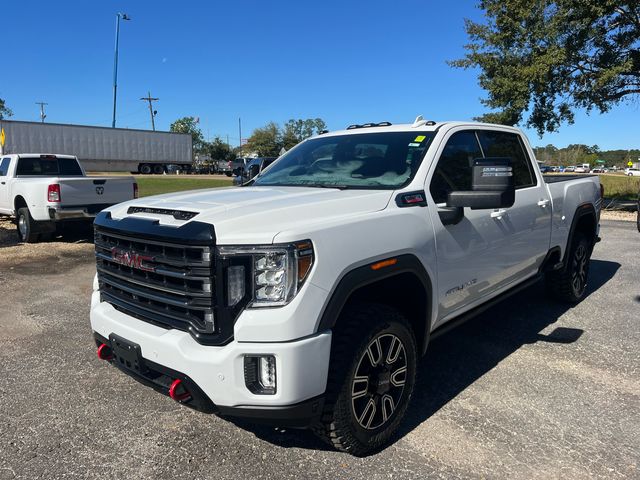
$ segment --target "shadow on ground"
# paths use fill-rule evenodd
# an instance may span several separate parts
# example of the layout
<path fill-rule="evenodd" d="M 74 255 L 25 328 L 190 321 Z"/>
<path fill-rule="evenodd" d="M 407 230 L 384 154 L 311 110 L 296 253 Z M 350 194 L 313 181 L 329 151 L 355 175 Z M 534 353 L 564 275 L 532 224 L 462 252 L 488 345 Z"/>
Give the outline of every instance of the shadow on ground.
<path fill-rule="evenodd" d="M 411 405 L 396 437 L 396 441 L 412 431 L 478 379 L 523 345 L 539 342 L 548 342 L 567 344 L 577 341 L 584 332 L 580 329 L 560 327 L 547 334 L 539 333 L 557 321 L 571 307 L 549 299 L 541 282 L 498 304 L 466 323 L 435 339 L 429 346 L 427 354 L 418 364 L 418 378 Z M 250 424 L 237 420 L 233 422 L 242 428 L 252 431 L 256 436 L 277 446 L 325 450 L 330 449 L 309 431 L 275 429 L 271 427 Z M 620 267 L 619 263 L 592 259 L 587 296 L 600 288 L 612 278 Z M 513 312 L 528 312 L 525 316 Z"/>

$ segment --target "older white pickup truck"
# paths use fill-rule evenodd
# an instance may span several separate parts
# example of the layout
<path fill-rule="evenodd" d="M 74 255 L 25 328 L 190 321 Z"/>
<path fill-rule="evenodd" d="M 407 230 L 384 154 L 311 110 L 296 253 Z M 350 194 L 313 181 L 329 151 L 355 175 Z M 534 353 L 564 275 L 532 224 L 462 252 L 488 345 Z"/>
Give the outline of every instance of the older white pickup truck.
<path fill-rule="evenodd" d="M 590 255 L 598 237 L 602 190 L 597 176 L 542 176 L 527 139 L 518 129 L 497 125 L 459 122 L 427 122 L 418 118 L 412 125 L 368 124 L 316 136 L 294 147 L 243 187 L 173 194 L 131 201 L 100 212 L 95 221 L 97 272 L 89 315 L 100 357 L 185 405 L 223 415 L 245 417 L 285 426 L 310 427 L 335 447 L 359 456 L 386 444 L 402 421 L 414 388 L 418 361 L 434 336 L 508 295 L 546 277 L 550 293 L 569 303 L 581 300 L 586 294 Z"/>
<path fill-rule="evenodd" d="M 96 214 L 102 209 L 130 199 L 137 198 L 137 185 L 132 177 L 87 177 L 76 157 L 65 155 L 41 154 L 15 154 L 0 157 L 0 215 L 15 216 L 19 239 L 24 242 L 36 242 L 56 231 L 56 224 L 69 221 L 83 221 L 92 222 Z"/>

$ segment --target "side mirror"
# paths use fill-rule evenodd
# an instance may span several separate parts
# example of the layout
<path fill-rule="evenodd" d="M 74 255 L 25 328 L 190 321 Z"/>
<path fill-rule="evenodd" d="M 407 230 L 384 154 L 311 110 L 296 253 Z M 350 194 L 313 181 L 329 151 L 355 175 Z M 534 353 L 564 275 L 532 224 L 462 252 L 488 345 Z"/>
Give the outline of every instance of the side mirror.
<path fill-rule="evenodd" d="M 511 207 L 515 201 L 515 186 L 510 158 L 487 158 L 474 160 L 472 175 L 472 191 L 458 191 L 448 192 L 447 207 L 468 207 L 472 209 L 482 209 L 505 208 Z"/>

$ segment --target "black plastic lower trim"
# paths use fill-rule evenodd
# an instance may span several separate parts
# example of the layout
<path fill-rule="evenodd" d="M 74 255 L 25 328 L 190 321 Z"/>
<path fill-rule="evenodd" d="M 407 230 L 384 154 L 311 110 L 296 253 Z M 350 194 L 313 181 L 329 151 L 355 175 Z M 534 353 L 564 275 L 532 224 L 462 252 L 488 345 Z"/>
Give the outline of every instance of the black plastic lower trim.
<path fill-rule="evenodd" d="M 246 419 L 254 423 L 264 424 L 282 427 L 295 428 L 306 428 L 313 424 L 321 416 L 324 404 L 324 395 L 322 395 L 296 404 L 284 406 L 244 406 L 228 407 L 218 406 L 218 413 L 222 416 L 226 416 Z"/>

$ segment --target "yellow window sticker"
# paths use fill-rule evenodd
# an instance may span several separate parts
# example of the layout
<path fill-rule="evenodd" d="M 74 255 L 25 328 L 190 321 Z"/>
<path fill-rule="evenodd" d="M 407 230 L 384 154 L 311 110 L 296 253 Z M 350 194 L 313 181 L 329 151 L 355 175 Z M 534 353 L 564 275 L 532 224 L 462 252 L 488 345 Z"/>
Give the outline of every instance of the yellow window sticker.
<path fill-rule="evenodd" d="M 414 142 L 421 142 L 425 140 L 426 136 L 424 135 L 421 135 L 417 136 L 414 140 Z"/>

